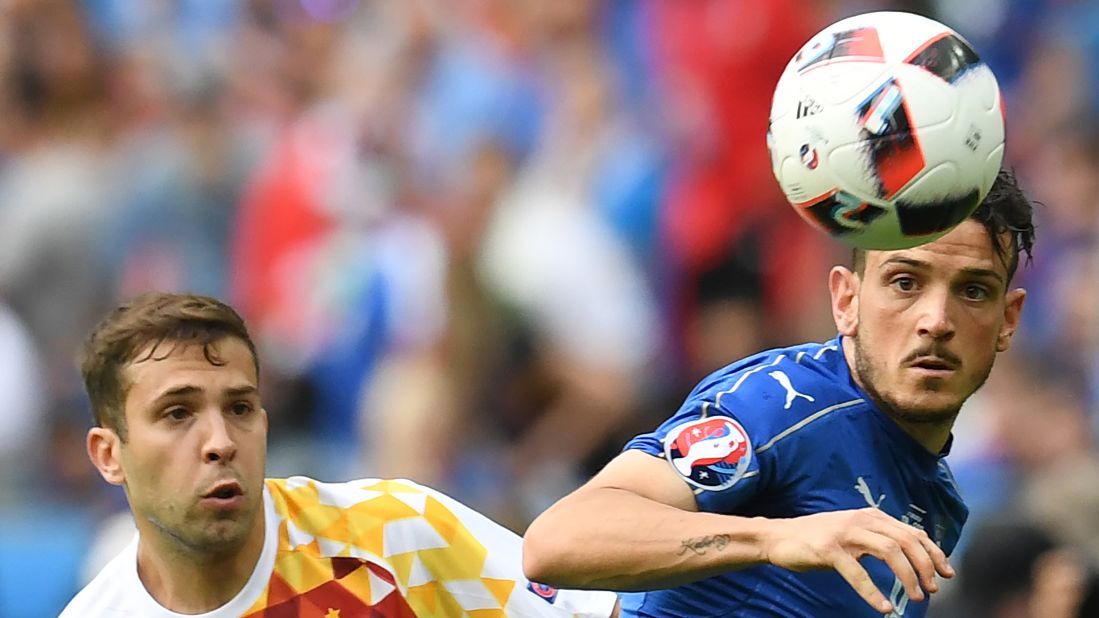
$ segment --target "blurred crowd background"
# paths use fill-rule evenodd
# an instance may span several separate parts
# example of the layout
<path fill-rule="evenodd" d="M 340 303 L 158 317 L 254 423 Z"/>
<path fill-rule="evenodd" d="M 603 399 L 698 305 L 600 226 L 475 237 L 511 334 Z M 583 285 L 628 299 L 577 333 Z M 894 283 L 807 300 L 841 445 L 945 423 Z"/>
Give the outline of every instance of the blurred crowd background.
<path fill-rule="evenodd" d="M 768 0 L 0 0 L 0 617 L 54 616 L 128 531 L 122 491 L 103 483 L 85 457 L 84 434 L 92 421 L 73 359 L 85 334 L 110 306 L 147 289 L 183 290 L 219 296 L 243 312 L 261 349 L 263 394 L 271 422 L 269 475 L 307 474 L 326 480 L 399 475 L 442 489 L 516 530 L 610 459 L 630 436 L 650 429 L 673 411 L 699 377 L 731 360 L 768 347 L 833 337 L 825 275 L 848 251 L 809 228 L 785 203 L 770 172 L 764 138 L 772 88 L 789 58 L 816 30 L 841 17 L 873 9 L 907 9 L 940 19 L 966 36 L 998 75 L 1007 107 L 1009 164 L 1040 207 L 1035 261 L 1017 277 L 1030 292 L 1018 341 L 961 416 L 951 461 L 974 515 L 956 559 L 963 574 L 933 607 L 932 616 L 1098 616 L 1080 601 L 1099 556 L 1099 154 L 1099 4 L 1082 0 L 881 1 Z"/>

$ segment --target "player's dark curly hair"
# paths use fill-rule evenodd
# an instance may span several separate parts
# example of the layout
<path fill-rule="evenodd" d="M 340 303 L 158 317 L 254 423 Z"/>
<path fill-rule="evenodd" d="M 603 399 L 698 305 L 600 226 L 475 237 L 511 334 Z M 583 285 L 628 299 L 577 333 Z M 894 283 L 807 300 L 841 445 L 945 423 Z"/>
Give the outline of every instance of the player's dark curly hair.
<path fill-rule="evenodd" d="M 124 404 L 130 385 L 124 375 L 124 368 L 135 360 L 159 360 L 170 356 L 176 345 L 201 345 L 207 361 L 215 365 L 224 365 L 213 344 L 225 337 L 235 337 L 247 344 L 258 374 L 259 364 L 255 346 L 241 317 L 233 308 L 214 298 L 190 294 L 175 294 L 154 292 L 139 296 L 113 310 L 96 327 L 85 342 L 79 362 L 96 424 L 114 430 L 124 442 L 126 438 Z"/>
<path fill-rule="evenodd" d="M 1032 260 L 1032 251 L 1035 238 L 1035 229 L 1033 221 L 1033 204 L 1022 191 L 1012 170 L 1001 169 L 990 191 L 981 204 L 970 217 L 981 222 L 989 233 L 994 248 L 1007 265 L 1008 282 L 1012 279 L 1017 269 L 1021 252 L 1026 252 L 1026 262 L 1028 266 Z M 1010 246 L 1005 246 L 1003 240 L 1005 234 L 1010 235 Z"/>
<path fill-rule="evenodd" d="M 1025 252 L 1027 265 L 1032 261 L 1032 251 L 1035 238 L 1035 229 L 1033 221 L 1033 204 L 1022 191 L 1012 170 L 1001 169 L 988 194 L 969 218 L 976 220 L 984 226 L 988 233 L 994 249 L 1007 266 L 1008 282 L 1012 279 L 1018 267 L 1021 254 Z M 865 265 L 865 251 L 856 248 L 853 252 L 853 263 L 855 271 L 862 275 Z M 1010 237 L 1009 244 L 1005 244 L 1005 235 Z"/>

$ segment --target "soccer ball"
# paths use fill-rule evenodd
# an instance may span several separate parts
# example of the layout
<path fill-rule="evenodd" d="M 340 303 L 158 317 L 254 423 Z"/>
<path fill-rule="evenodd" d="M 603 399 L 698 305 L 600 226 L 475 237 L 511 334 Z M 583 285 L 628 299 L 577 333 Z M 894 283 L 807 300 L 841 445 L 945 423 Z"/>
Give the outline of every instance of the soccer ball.
<path fill-rule="evenodd" d="M 997 79 L 962 36 L 934 20 L 908 13 L 875 12 L 847 18 L 824 29 L 803 46 L 788 64 L 774 91 L 767 141 L 774 173 L 791 206 L 809 223 L 845 243 L 865 249 L 902 249 L 935 240 L 966 219 L 989 191 L 1001 165 L 1004 146 L 1004 118 Z"/>

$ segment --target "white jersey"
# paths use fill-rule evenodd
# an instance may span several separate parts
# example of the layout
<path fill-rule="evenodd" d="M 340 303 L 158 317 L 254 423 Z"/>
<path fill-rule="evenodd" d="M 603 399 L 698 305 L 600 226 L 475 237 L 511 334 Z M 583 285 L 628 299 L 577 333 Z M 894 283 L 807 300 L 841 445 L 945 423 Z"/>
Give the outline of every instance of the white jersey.
<path fill-rule="evenodd" d="M 302 476 L 283 480 L 267 479 L 264 491 L 265 542 L 256 567 L 241 591 L 224 605 L 197 618 L 273 618 L 277 616 L 332 618 L 371 616 L 390 618 L 422 617 L 519 618 L 602 618 L 610 615 L 618 598 L 610 592 L 558 590 L 527 581 L 521 571 L 521 538 L 481 514 L 432 489 L 404 480 L 367 479 L 337 484 L 322 483 Z M 61 618 L 195 618 L 164 609 L 148 594 L 137 574 L 137 536 L 68 605 Z"/>

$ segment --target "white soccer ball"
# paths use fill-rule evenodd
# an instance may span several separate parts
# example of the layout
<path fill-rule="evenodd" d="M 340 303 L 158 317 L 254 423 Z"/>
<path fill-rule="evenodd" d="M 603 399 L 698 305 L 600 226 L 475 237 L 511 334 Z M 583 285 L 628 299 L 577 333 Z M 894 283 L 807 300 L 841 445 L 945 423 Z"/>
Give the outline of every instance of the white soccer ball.
<path fill-rule="evenodd" d="M 931 242 L 968 218 L 989 191 L 1000 167 L 1004 148 L 1004 119 L 1000 92 L 994 74 L 960 35 L 937 21 L 903 12 L 874 12 L 847 18 L 824 29 L 799 50 L 780 77 L 773 98 L 767 141 L 776 178 L 791 205 L 806 221 L 845 243 L 867 249 L 900 249 Z"/>

